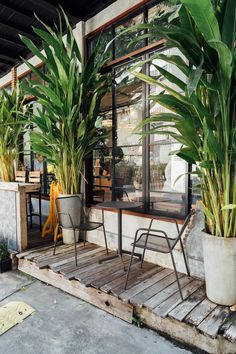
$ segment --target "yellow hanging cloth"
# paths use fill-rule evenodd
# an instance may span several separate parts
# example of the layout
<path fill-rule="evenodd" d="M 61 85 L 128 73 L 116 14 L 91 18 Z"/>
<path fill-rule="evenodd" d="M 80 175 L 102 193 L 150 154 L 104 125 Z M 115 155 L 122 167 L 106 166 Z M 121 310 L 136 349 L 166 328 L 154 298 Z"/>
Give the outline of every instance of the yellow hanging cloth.
<path fill-rule="evenodd" d="M 50 206 L 49 215 L 46 221 L 43 226 L 42 233 L 42 237 L 43 239 L 46 235 L 54 233 L 54 242 L 55 240 L 58 228 L 57 218 L 56 211 L 55 201 L 61 192 L 61 189 L 58 183 L 54 181 L 53 181 L 50 186 Z M 63 235 L 59 234 L 58 237 L 60 237 Z"/>

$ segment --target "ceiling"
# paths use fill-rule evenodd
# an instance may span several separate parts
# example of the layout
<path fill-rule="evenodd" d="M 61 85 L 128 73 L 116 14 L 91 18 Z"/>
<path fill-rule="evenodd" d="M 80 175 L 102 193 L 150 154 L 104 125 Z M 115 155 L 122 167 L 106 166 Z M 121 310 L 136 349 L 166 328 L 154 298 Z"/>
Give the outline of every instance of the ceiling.
<path fill-rule="evenodd" d="M 44 22 L 49 25 L 53 25 L 53 22 L 58 23 L 58 19 L 57 8 L 61 5 L 66 12 L 72 25 L 74 25 L 80 20 L 87 20 L 117 0 L 0 0 L 0 77 L 4 75 L 14 66 L 21 62 L 21 57 L 27 58 L 30 54 L 30 53 L 20 39 L 19 34 L 25 35 L 34 41 L 37 46 L 40 46 L 40 42 L 34 34 L 32 26 L 40 27 L 39 23 L 35 18 L 34 13 Z"/>

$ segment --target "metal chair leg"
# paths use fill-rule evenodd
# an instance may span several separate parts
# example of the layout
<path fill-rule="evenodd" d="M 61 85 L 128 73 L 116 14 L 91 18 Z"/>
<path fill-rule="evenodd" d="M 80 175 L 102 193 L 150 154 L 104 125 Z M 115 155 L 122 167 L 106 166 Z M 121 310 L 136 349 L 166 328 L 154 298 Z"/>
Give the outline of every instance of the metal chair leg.
<path fill-rule="evenodd" d="M 30 216 L 30 227 L 32 230 L 33 225 L 32 218 L 32 200 L 30 192 L 29 195 L 29 202 Z"/>
<path fill-rule="evenodd" d="M 186 256 L 183 245 L 182 241 L 180 238 L 180 243 L 182 251 L 185 264 L 186 269 L 188 276 L 190 276 L 190 272 L 189 267 L 188 265 Z"/>
<path fill-rule="evenodd" d="M 125 285 L 126 286 L 124 287 L 126 291 L 127 287 L 129 276 L 131 269 L 133 259 L 135 247 L 135 242 L 134 242 L 132 250 L 131 255 L 130 263 L 129 264 L 127 273 L 126 278 Z"/>
<path fill-rule="evenodd" d="M 56 232 L 54 244 L 53 255 L 57 254 L 56 253 L 56 248 L 58 239 L 59 229 L 58 223 L 56 227 Z"/>
<path fill-rule="evenodd" d="M 39 218 L 40 232 L 42 231 L 42 214 L 41 199 L 41 192 L 39 189 Z"/>
<path fill-rule="evenodd" d="M 173 254 L 171 249 L 170 252 L 171 257 L 174 270 L 175 274 L 178 287 L 181 299 L 183 301 L 184 299 L 182 291 L 180 284 L 178 275 L 174 259 Z"/>
<path fill-rule="evenodd" d="M 146 246 L 148 238 L 148 234 L 147 233 L 145 243 L 142 256 L 141 263 L 141 269 L 143 266 L 144 258 L 146 250 Z"/>
<path fill-rule="evenodd" d="M 106 250 L 107 256 L 109 254 L 107 240 L 105 228 L 104 223 L 102 226 L 103 228 L 104 238 Z"/>
<path fill-rule="evenodd" d="M 87 231 L 85 229 L 83 238 L 84 244 L 85 247 L 87 235 Z"/>
<path fill-rule="evenodd" d="M 74 237 L 74 242 L 75 256 L 75 264 L 77 267 L 77 253 L 76 240 L 76 236 L 75 229 L 73 229 Z"/>

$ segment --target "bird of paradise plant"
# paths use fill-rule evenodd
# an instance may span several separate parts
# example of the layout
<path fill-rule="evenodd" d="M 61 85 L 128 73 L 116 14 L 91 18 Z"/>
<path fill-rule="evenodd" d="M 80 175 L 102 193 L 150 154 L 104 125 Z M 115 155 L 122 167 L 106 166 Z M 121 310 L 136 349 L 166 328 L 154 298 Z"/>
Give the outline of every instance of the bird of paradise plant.
<path fill-rule="evenodd" d="M 22 143 L 23 134 L 28 124 L 27 115 L 27 110 L 24 101 L 23 97 L 18 87 L 11 93 L 6 92 L 8 91 L 2 90 L 0 92 L 0 179 L 5 182 L 14 181 L 14 163 L 16 167 L 18 165 L 19 155 Z"/>
<path fill-rule="evenodd" d="M 108 59 L 105 53 L 99 52 L 99 43 L 84 65 L 82 56 L 67 17 L 61 8 L 62 16 L 59 15 L 60 23 L 59 27 L 52 28 L 40 21 L 45 29 L 33 28 L 36 35 L 41 39 L 44 52 L 40 51 L 29 38 L 21 36 L 22 40 L 32 53 L 42 61 L 47 67 L 47 74 L 43 73 L 27 61 L 25 62 L 38 79 L 23 85 L 24 90 L 37 98 L 43 109 L 32 115 L 31 120 L 39 129 L 31 133 L 31 142 L 33 151 L 47 158 L 47 162 L 55 167 L 56 176 L 64 194 L 76 194 L 80 192 L 84 161 L 90 156 L 95 146 L 105 138 L 105 132 L 97 123 L 101 99 L 106 93 L 108 89 L 107 77 L 101 74 L 101 69 Z M 63 34 L 61 22 L 63 19 L 66 24 L 66 33 Z"/>
<path fill-rule="evenodd" d="M 236 99 L 236 31 L 236 0 L 180 0 L 179 4 L 150 23 L 137 26 L 148 32 L 143 36 L 155 36 L 166 40 L 165 44 L 166 48 L 177 48 L 182 55 L 168 55 L 156 53 L 150 60 L 156 68 L 160 75 L 157 79 L 144 74 L 134 68 L 132 72 L 139 78 L 151 85 L 155 85 L 164 90 L 159 94 L 149 97 L 166 108 L 171 112 L 161 113 L 153 116 L 143 121 L 138 130 L 144 125 L 148 125 L 149 129 L 144 134 L 162 134 L 166 132 L 182 145 L 176 154 L 189 163 L 196 166 L 196 173 L 200 179 L 202 198 L 202 206 L 205 216 L 205 230 L 212 235 L 224 237 L 236 237 Z M 152 62 L 155 59 L 160 59 L 178 68 L 185 75 L 186 80 L 181 79 L 175 74 Z M 166 78 L 164 82 L 159 77 Z M 162 18 L 166 19 L 162 25 Z"/>

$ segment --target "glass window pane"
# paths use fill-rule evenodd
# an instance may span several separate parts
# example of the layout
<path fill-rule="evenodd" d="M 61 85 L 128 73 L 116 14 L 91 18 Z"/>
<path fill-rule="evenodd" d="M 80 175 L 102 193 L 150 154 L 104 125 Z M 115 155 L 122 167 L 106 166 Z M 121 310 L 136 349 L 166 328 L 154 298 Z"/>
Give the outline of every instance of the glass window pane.
<path fill-rule="evenodd" d="M 93 52 L 99 40 L 100 45 L 99 52 L 100 54 L 104 52 L 107 45 L 112 39 L 112 29 L 110 26 L 109 28 L 105 30 L 93 37 L 88 39 L 88 56 L 90 56 Z M 108 48 L 107 52 L 107 56 L 111 61 L 112 57 L 112 45 Z"/>
<path fill-rule="evenodd" d="M 123 56 L 136 50 L 141 48 L 145 45 L 145 41 L 144 40 L 140 40 L 136 42 L 132 43 L 132 39 L 133 40 L 139 37 L 142 32 L 142 31 L 138 30 L 136 31 L 128 32 L 115 39 L 115 58 L 118 58 Z M 121 24 L 115 27 L 115 36 L 119 35 L 121 32 L 128 28 L 130 28 L 135 25 L 143 23 L 144 19 L 144 17 L 143 13 L 142 13 L 138 15 L 125 21 Z"/>
<path fill-rule="evenodd" d="M 98 149 L 93 151 L 93 201 L 95 202 L 108 201 L 112 200 L 112 183 L 111 179 L 112 163 L 112 149 Z"/>
<path fill-rule="evenodd" d="M 135 145 L 142 144 L 140 136 L 136 134 L 133 132 L 135 128 L 142 119 L 142 102 L 138 103 L 138 104 L 117 109 L 116 111 L 117 125 L 117 145 L 120 146 Z"/>
<path fill-rule="evenodd" d="M 108 91 L 102 99 L 101 102 L 100 106 L 100 110 L 101 112 L 111 110 L 112 108 L 112 73 L 110 72 L 107 74 L 109 89 Z"/>
<path fill-rule="evenodd" d="M 132 147 L 119 147 L 115 148 L 114 152 L 115 160 L 115 175 L 113 180 L 114 186 L 115 198 L 118 200 L 139 200 L 142 195 L 142 146 L 134 146 Z"/>
<path fill-rule="evenodd" d="M 167 10 L 170 5 L 170 2 L 168 1 L 163 1 L 153 6 L 148 9 L 148 22 L 149 22 L 153 21 L 158 23 L 158 18 L 163 11 Z M 154 35 L 153 35 L 149 38 L 148 39 L 148 44 L 153 43 L 161 39 L 161 37 L 156 34 Z"/>
<path fill-rule="evenodd" d="M 116 95 L 115 96 L 116 116 L 117 124 L 117 146 L 130 145 L 135 145 L 140 144 L 140 137 L 132 132 L 133 130 L 142 119 L 143 103 L 142 99 L 143 93 L 143 83 L 128 71 L 137 62 L 133 62 L 126 65 L 121 66 L 115 69 Z"/>

